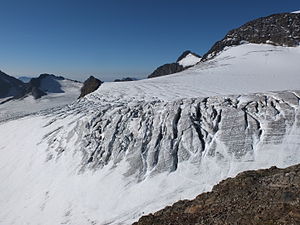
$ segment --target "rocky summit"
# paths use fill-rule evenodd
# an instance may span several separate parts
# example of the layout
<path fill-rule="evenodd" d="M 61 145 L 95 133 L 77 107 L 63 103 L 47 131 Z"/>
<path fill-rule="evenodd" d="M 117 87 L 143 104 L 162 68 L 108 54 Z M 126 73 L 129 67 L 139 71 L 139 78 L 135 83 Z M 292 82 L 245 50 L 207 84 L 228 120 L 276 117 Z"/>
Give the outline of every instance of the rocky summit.
<path fill-rule="evenodd" d="M 183 71 L 184 69 L 184 67 L 183 66 L 178 64 L 179 63 L 172 63 L 168 64 L 165 64 L 159 67 L 152 73 L 147 77 L 150 78 L 162 76 L 171 74 Z"/>
<path fill-rule="evenodd" d="M 103 82 L 100 80 L 92 76 L 90 76 L 84 83 L 82 88 L 81 89 L 81 93 L 79 97 L 80 98 L 81 98 L 88 94 L 93 92 L 98 89 Z"/>
<path fill-rule="evenodd" d="M 211 192 L 202 194 L 190 201 L 186 200 L 180 201 L 171 206 L 169 206 L 162 210 L 150 215 L 144 216 L 137 222 L 133 225 L 191 225 L 195 224 L 200 225 L 231 225 L 235 224 L 242 225 L 295 225 L 300 224 L 300 164 L 282 170 L 272 166 L 270 169 L 244 172 L 233 178 L 229 178 L 215 186 Z"/>
<path fill-rule="evenodd" d="M 300 39 L 300 14 L 294 13 L 283 13 L 279 14 L 276 14 L 261 18 L 256 19 L 247 23 L 236 29 L 229 31 L 227 35 L 221 40 L 215 43 L 212 47 L 203 57 L 202 61 L 212 58 L 226 47 L 228 47 L 245 43 L 253 43 L 260 44 L 264 43 L 283 46 L 294 47 L 299 45 Z"/>
<path fill-rule="evenodd" d="M 149 75 L 148 78 L 152 78 L 177 73 L 189 68 L 197 63 L 201 60 L 201 56 L 198 55 L 188 50 L 186 51 L 184 51 L 178 58 L 175 63 L 171 63 L 165 64 L 161 66 L 154 70 L 154 72 Z"/>

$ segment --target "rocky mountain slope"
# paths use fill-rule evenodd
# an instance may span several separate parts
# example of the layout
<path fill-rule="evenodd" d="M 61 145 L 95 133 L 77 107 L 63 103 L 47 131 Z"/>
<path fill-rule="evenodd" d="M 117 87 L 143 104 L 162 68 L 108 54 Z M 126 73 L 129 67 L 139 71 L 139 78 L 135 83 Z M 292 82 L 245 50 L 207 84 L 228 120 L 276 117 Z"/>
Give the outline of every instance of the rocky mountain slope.
<path fill-rule="evenodd" d="M 159 67 L 147 77 L 150 78 L 162 76 L 172 74 L 183 71 L 184 70 L 192 66 L 193 66 L 201 60 L 201 57 L 198 55 L 190 51 L 186 51 L 177 59 L 178 60 L 174 63 L 165 64 Z"/>
<path fill-rule="evenodd" d="M 24 83 L 17 79 L 4 73 L 5 72 L 0 71 L 0 104 L 8 100 L 8 99 L 19 98 L 23 96 L 25 94 L 26 90 Z"/>
<path fill-rule="evenodd" d="M 236 177 L 227 179 L 221 182 L 212 189 L 212 192 L 201 194 L 196 199 L 189 201 L 188 200 L 180 201 L 156 213 L 144 216 L 137 222 L 134 225 L 191 225 L 195 224 L 200 225 L 212 224 L 217 225 L 229 225 L 233 224 L 246 225 L 263 225 L 270 224 L 274 225 L 278 224 L 283 225 L 300 224 L 300 164 L 284 169 L 279 169 L 275 167 L 265 170 L 251 171 L 243 172 Z"/>
<path fill-rule="evenodd" d="M 126 78 L 119 79 L 115 79 L 114 82 L 121 82 L 134 81 L 138 80 L 138 79 L 130 77 L 124 77 Z"/>
<path fill-rule="evenodd" d="M 211 49 L 204 55 L 202 61 L 206 60 L 213 57 L 221 51 L 226 47 L 234 46 L 239 45 L 245 43 L 252 43 L 261 44 L 265 43 L 275 45 L 292 47 L 299 46 L 300 40 L 300 13 L 282 13 L 280 14 L 276 14 L 254 20 L 247 23 L 236 29 L 229 31 L 227 35 L 221 40 L 215 43 Z"/>
<path fill-rule="evenodd" d="M 93 92 L 98 89 L 103 82 L 100 80 L 92 76 L 90 76 L 84 83 L 82 89 L 81 87 L 81 92 L 79 98 L 81 98 L 88 94 L 89 94 Z"/>

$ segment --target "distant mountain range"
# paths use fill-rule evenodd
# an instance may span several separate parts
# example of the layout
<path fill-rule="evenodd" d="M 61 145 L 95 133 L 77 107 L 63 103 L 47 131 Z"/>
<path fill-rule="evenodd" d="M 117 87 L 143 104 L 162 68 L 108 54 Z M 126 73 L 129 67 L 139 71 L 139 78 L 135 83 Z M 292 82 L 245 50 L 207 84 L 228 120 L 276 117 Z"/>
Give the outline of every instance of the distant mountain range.
<path fill-rule="evenodd" d="M 78 83 L 80 82 L 68 79 L 61 76 L 56 76 L 52 74 L 42 74 L 36 78 L 22 77 L 18 79 L 12 76 L 10 76 L 0 71 L 0 100 L 5 98 L 5 102 L 14 99 L 18 99 L 23 98 L 30 95 L 34 97 L 34 99 L 38 99 L 48 94 L 55 93 L 62 93 L 66 92 L 62 89 L 61 81 L 65 81 L 71 83 Z M 27 81 L 23 82 L 22 80 Z"/>
<path fill-rule="evenodd" d="M 23 76 L 19 76 L 18 79 L 22 81 L 24 83 L 29 83 L 32 78 L 33 78 L 35 77 Z"/>
<path fill-rule="evenodd" d="M 137 78 L 127 77 L 120 79 L 115 79 L 114 82 L 123 82 L 132 81 L 139 80 Z"/>

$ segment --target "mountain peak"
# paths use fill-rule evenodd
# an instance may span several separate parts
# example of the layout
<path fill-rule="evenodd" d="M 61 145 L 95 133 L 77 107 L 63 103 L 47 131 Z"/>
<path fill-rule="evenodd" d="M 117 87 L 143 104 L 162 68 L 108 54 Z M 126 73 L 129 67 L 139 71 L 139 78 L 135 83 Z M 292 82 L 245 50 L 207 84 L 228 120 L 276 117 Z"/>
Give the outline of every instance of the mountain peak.
<path fill-rule="evenodd" d="M 84 97 L 84 96 L 93 92 L 98 89 L 103 82 L 102 81 L 98 79 L 93 76 L 90 76 L 84 83 L 82 88 L 81 89 L 81 93 L 79 97 L 80 98 Z"/>
<path fill-rule="evenodd" d="M 176 61 L 177 63 L 186 57 L 191 54 L 192 55 L 196 57 L 200 58 L 202 57 L 197 54 L 189 50 L 184 51 L 181 55 L 180 55 Z"/>
<path fill-rule="evenodd" d="M 300 13 L 281 13 L 279 14 L 274 14 L 269 16 L 256 19 L 244 24 L 240 27 L 232 30 L 228 32 L 226 36 L 221 40 L 215 43 L 211 49 L 204 55 L 202 60 L 207 60 L 215 56 L 226 47 L 234 46 L 239 45 L 244 43 L 267 44 L 282 46 L 294 47 L 299 45 L 300 41 Z"/>
<path fill-rule="evenodd" d="M 175 63 L 171 63 L 165 64 L 159 67 L 151 74 L 147 77 L 150 78 L 157 77 L 172 74 L 177 73 L 182 71 L 196 64 L 201 61 L 201 56 L 197 55 L 197 54 L 190 51 L 191 50 L 187 50 L 183 52 L 176 61 Z"/>

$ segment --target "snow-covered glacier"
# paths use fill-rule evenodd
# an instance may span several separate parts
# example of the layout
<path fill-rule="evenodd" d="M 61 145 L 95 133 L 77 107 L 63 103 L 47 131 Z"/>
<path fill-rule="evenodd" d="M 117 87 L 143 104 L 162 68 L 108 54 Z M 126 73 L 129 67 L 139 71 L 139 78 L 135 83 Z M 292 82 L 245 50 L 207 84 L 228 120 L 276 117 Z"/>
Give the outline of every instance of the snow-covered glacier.
<path fill-rule="evenodd" d="M 155 211 L 181 199 L 193 198 L 202 192 L 210 190 L 216 183 L 227 177 L 236 175 L 240 171 L 273 166 L 286 167 L 300 162 L 300 121 L 299 102 L 300 98 L 299 81 L 300 64 L 296 63 L 300 55 L 300 47 L 291 48 L 267 45 L 248 44 L 226 49 L 213 59 L 199 64 L 181 73 L 153 79 L 121 83 L 105 83 L 95 92 L 65 107 L 1 123 L 0 128 L 1 137 L 0 142 L 0 224 L 130 224 L 144 214 Z"/>

